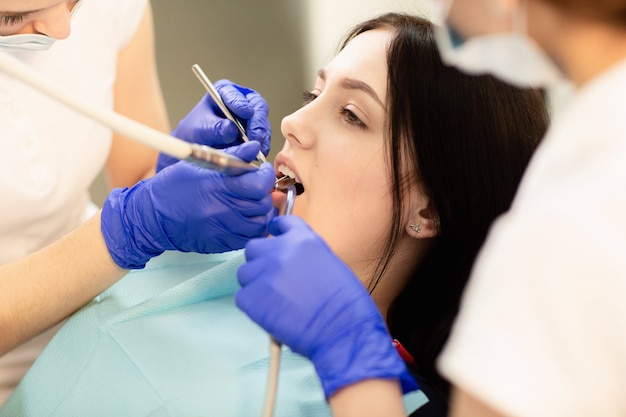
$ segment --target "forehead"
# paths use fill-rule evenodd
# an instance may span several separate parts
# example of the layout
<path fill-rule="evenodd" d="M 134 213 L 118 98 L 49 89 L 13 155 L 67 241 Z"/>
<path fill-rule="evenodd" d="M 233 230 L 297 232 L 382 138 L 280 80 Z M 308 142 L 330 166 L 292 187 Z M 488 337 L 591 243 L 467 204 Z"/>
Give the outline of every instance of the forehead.
<path fill-rule="evenodd" d="M 393 35 L 392 31 L 381 29 L 367 31 L 360 34 L 350 41 L 346 46 L 325 68 L 325 72 L 330 77 L 334 76 L 352 78 L 365 82 L 371 86 L 382 99 L 385 95 L 387 80 L 387 53 L 388 47 Z"/>

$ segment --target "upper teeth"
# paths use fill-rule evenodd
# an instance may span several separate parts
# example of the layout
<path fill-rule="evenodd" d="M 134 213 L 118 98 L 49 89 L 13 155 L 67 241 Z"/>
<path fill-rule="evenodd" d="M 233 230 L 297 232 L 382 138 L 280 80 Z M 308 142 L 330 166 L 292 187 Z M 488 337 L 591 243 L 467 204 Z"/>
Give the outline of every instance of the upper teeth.
<path fill-rule="evenodd" d="M 281 165 L 283 164 L 279 165 L 278 170 L 285 175 L 290 177 L 291 178 L 295 179 L 296 182 L 300 183 L 300 181 L 295 174 L 290 168 L 285 165 Z"/>

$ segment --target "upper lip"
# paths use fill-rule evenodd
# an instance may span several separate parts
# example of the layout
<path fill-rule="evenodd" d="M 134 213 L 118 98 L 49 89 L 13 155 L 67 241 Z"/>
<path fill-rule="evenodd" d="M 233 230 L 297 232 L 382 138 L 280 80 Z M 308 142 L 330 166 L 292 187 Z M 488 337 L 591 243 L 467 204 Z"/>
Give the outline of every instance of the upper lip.
<path fill-rule="evenodd" d="M 282 153 L 278 153 L 275 159 L 274 164 L 276 174 L 277 178 L 284 175 L 279 169 L 280 166 L 283 165 L 289 168 L 296 176 L 301 183 L 302 179 L 300 175 L 293 162 L 289 157 Z"/>

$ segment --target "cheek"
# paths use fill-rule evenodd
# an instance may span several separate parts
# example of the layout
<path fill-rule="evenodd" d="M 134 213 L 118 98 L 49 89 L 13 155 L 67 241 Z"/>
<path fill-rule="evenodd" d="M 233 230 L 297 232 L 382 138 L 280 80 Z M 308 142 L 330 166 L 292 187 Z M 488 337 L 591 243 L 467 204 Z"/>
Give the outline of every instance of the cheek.
<path fill-rule="evenodd" d="M 317 218 L 315 223 L 324 238 L 335 253 L 358 275 L 363 278 L 368 277 L 373 267 L 378 261 L 387 238 L 391 225 L 391 204 L 385 188 L 379 187 L 373 184 L 362 183 L 353 193 L 345 193 L 342 197 L 337 197 L 334 204 L 328 204 L 330 210 L 325 218 Z"/>
<path fill-rule="evenodd" d="M 391 217 L 391 201 L 389 193 L 389 180 L 382 161 L 369 161 L 358 163 L 348 163 L 349 159 L 344 153 L 344 158 L 338 158 L 332 171 L 321 169 L 309 190 L 303 194 L 300 201 L 296 200 L 295 213 L 302 216 L 326 241 L 335 252 L 357 272 L 360 263 L 369 262 L 378 257 L 390 229 Z M 336 155 L 343 155 L 339 151 Z"/>
<path fill-rule="evenodd" d="M 5 26 L 0 26 L 0 36 L 8 36 L 20 34 L 29 34 L 34 32 L 31 25 L 28 23 L 22 23 L 24 22 L 15 25 Z"/>

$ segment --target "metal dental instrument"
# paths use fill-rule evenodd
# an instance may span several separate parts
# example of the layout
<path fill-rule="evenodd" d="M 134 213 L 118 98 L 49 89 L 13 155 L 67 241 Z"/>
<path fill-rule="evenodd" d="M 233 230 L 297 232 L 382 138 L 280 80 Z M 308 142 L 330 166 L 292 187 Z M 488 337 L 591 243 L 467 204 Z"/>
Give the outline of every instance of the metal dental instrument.
<path fill-rule="evenodd" d="M 274 188 L 275 190 L 284 192 L 286 193 L 288 189 L 291 185 L 295 186 L 296 195 L 301 195 L 304 191 L 304 187 L 293 178 L 285 175 L 276 180 Z"/>
<path fill-rule="evenodd" d="M 274 189 L 283 192 L 287 194 L 286 204 L 285 209 L 283 215 L 292 215 L 293 207 L 295 203 L 295 197 L 298 195 L 295 181 L 292 182 L 288 181 L 283 181 L 279 184 L 284 177 L 276 181 Z"/>
<path fill-rule="evenodd" d="M 0 50 L 0 70 L 20 80 L 70 108 L 110 128 L 123 136 L 181 160 L 187 160 L 210 169 L 230 175 L 237 175 L 245 172 L 257 170 L 258 167 L 219 150 L 203 145 L 189 143 L 161 132 L 123 116 L 109 109 L 95 105 L 56 86 L 25 64 L 7 53 Z"/>
<path fill-rule="evenodd" d="M 244 128 L 238 119 L 236 119 L 226 106 L 219 93 L 212 83 L 198 64 L 194 64 L 191 69 L 201 83 L 227 118 L 233 122 L 237 127 L 241 135 L 244 142 L 249 142 L 249 138 L 248 138 Z M 262 152 L 258 152 L 257 159 L 261 162 L 266 162 L 266 159 Z"/>
<path fill-rule="evenodd" d="M 276 397 L 280 364 L 281 348 L 281 343 L 276 340 L 272 337 L 270 341 L 270 351 L 268 381 L 266 388 L 266 395 L 262 417 L 272 417 L 274 410 Z M 283 215 L 291 215 L 294 208 L 295 198 L 298 194 L 296 188 L 297 183 L 292 177 L 284 176 L 276 180 L 274 189 L 283 192 L 287 194 L 286 205 Z"/>

